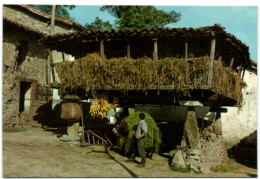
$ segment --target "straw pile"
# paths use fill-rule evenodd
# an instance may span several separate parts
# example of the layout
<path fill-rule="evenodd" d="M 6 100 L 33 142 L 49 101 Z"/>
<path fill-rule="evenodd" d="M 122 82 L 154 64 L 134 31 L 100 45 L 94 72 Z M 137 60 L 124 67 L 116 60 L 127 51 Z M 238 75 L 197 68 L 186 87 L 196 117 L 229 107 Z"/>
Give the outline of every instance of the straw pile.
<path fill-rule="evenodd" d="M 159 91 L 162 85 L 170 85 L 175 89 L 182 91 L 187 86 L 191 88 L 200 89 L 207 84 L 207 79 L 209 67 L 209 57 L 206 56 L 190 60 L 170 57 L 156 61 L 148 58 L 130 59 L 123 58 L 102 59 L 97 53 L 93 53 L 73 62 L 68 61 L 64 61 L 55 65 L 61 84 L 61 92 L 66 94 L 79 88 L 85 89 L 88 94 L 95 94 L 95 93 L 99 86 L 108 86 L 120 88 L 122 91 L 127 92 L 130 88 L 133 89 L 145 91 L 150 89 L 151 85 L 157 85 Z M 242 102 L 241 88 L 246 85 L 237 74 L 229 68 L 223 66 L 222 62 L 214 60 L 214 69 L 212 83 L 212 88 L 218 93 L 224 95 L 231 93 L 237 98 L 238 103 Z"/>

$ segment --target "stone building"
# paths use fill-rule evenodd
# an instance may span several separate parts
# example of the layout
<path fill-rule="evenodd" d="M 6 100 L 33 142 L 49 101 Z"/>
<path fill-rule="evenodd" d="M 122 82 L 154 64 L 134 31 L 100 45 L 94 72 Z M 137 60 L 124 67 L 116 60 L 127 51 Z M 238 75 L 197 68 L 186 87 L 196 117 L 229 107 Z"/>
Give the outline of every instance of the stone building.
<path fill-rule="evenodd" d="M 38 42 L 39 39 L 50 34 L 51 26 L 51 16 L 27 5 L 4 5 L 3 8 L 3 84 L 3 102 L 2 106 L 3 112 L 3 126 L 13 126 L 27 123 L 36 124 L 33 119 L 37 116 L 40 107 L 47 106 L 46 111 L 48 108 L 48 103 L 52 98 L 53 90 L 48 87 L 48 85 L 51 81 L 50 77 L 48 78 L 51 68 L 48 62 L 50 59 L 50 53 L 52 53 L 53 61 L 58 60 L 62 60 L 63 57 L 69 60 L 70 56 L 62 53 L 54 52 L 49 52 L 47 48 Z M 82 26 L 70 19 L 57 17 L 56 16 L 55 21 L 54 33 L 62 33 L 80 31 L 85 30 Z"/>

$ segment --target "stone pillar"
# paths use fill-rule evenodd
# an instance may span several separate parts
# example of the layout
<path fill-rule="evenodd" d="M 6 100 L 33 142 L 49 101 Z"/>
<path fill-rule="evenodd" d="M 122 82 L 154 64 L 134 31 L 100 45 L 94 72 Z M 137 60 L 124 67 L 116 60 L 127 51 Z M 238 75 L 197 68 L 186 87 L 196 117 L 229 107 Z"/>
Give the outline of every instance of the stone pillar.
<path fill-rule="evenodd" d="M 68 123 L 67 130 L 68 136 L 78 136 L 79 128 L 79 122 L 68 122 L 67 125 Z"/>
<path fill-rule="evenodd" d="M 194 107 L 189 107 L 187 116 L 186 121 L 184 126 L 183 137 L 181 144 L 183 146 L 190 145 L 192 149 L 193 148 L 199 148 L 201 147 L 199 137 L 199 129 L 198 129 L 196 116 L 195 109 Z"/>
<path fill-rule="evenodd" d="M 219 112 L 217 112 L 216 116 L 216 120 L 214 126 L 214 130 L 215 134 L 220 135 L 222 135 L 222 126 L 221 113 Z"/>

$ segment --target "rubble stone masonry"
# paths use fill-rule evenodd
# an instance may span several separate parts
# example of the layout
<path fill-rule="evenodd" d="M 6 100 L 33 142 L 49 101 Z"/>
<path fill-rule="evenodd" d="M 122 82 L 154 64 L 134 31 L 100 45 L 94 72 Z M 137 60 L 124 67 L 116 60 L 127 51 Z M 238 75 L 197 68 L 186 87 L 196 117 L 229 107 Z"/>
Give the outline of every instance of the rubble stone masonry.
<path fill-rule="evenodd" d="M 13 32 L 4 32 L 3 51 L 3 102 L 2 107 L 3 111 L 2 115 L 3 119 L 3 125 L 16 125 L 19 121 L 19 105 L 20 79 L 25 79 L 42 85 L 46 85 L 46 61 L 48 57 L 48 52 L 45 48 L 36 43 L 36 39 L 32 36 Z M 20 47 L 22 39 L 23 40 L 28 42 L 28 51 L 26 51 L 26 55 L 20 65 L 17 60 L 18 59 L 19 51 L 26 50 Z"/>

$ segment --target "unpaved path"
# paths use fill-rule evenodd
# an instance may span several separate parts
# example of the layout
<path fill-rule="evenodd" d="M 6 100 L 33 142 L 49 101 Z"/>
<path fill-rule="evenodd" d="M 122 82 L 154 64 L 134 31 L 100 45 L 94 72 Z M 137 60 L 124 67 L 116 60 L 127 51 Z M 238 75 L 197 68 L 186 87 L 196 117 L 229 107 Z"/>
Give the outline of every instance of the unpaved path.
<path fill-rule="evenodd" d="M 225 173 L 219 172 L 214 172 L 207 174 L 185 173 L 173 172 L 168 165 L 168 159 L 160 156 L 153 159 L 147 159 L 147 163 L 145 168 L 138 168 L 135 163 L 127 162 L 127 158 L 120 155 L 114 152 L 111 152 L 115 159 L 111 159 L 107 154 L 103 153 L 92 152 L 92 147 L 81 147 L 71 146 L 67 143 L 61 142 L 55 133 L 39 128 L 30 127 L 27 131 L 21 132 L 3 133 L 2 138 L 3 136 L 3 177 L 72 177 L 152 177 L 256 177 L 257 173 L 256 169 L 249 168 L 238 164 L 239 169 L 234 172 L 229 172 Z M 140 162 L 140 157 L 136 159 Z"/>

